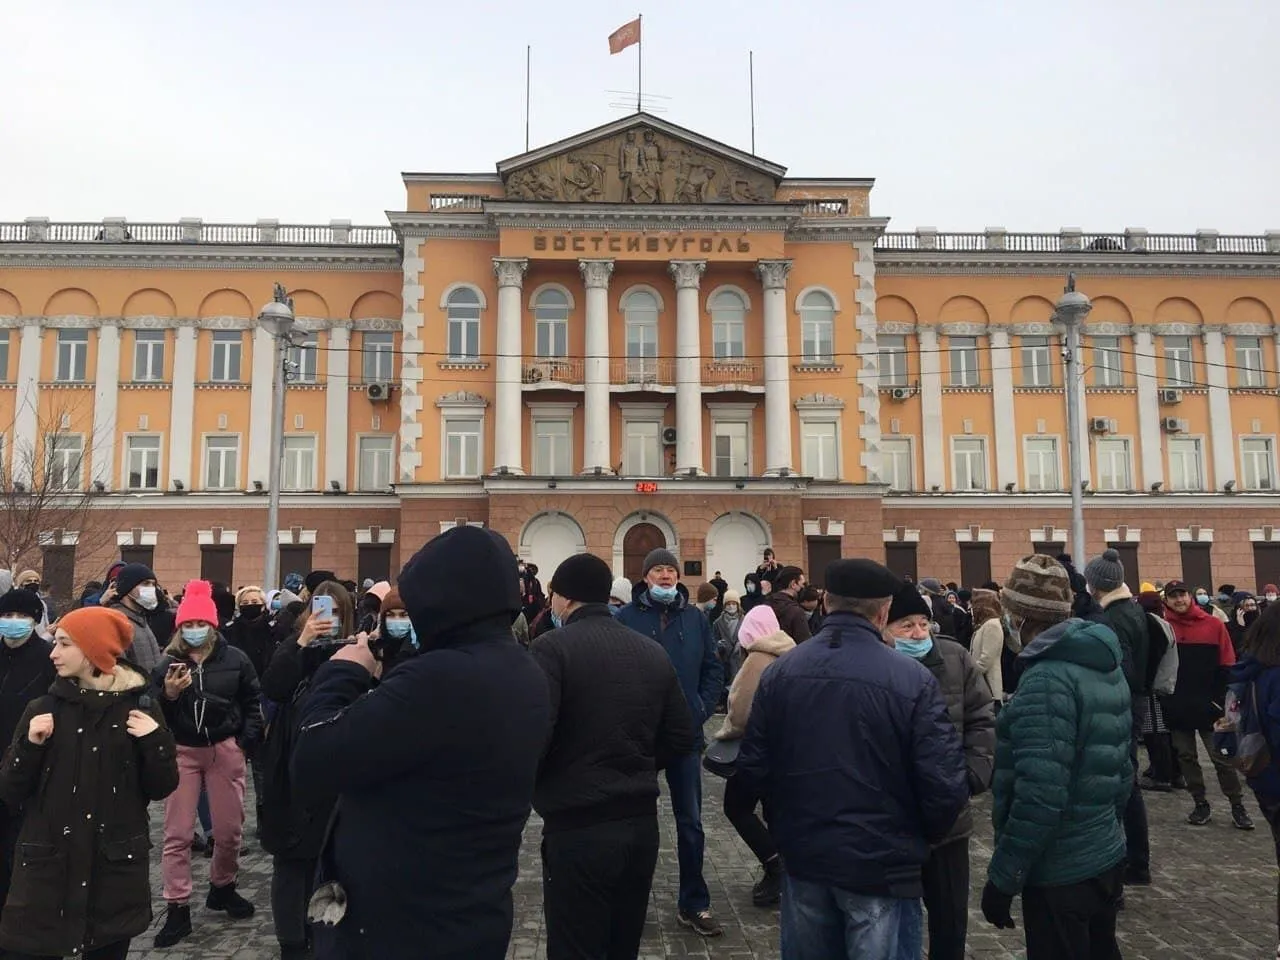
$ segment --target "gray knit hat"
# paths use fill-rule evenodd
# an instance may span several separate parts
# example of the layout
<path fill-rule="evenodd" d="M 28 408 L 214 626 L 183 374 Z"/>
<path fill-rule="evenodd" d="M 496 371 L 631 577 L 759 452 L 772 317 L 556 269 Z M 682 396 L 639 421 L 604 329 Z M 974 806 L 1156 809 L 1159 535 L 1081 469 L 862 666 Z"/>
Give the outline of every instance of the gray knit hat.
<path fill-rule="evenodd" d="M 1035 623 L 1052 624 L 1068 619 L 1072 611 L 1073 593 L 1067 571 L 1059 562 L 1048 556 L 1036 554 L 1025 558 L 1016 564 L 1000 593 L 1001 602 L 1005 610 L 1013 615 Z"/>
<path fill-rule="evenodd" d="M 1088 586 L 1099 593 L 1105 593 L 1118 589 L 1124 582 L 1125 571 L 1118 551 L 1109 547 L 1101 555 L 1090 560 L 1084 570 L 1084 577 Z"/>
<path fill-rule="evenodd" d="M 646 556 L 643 564 L 642 575 L 646 576 L 653 567 L 661 565 L 670 566 L 679 571 L 678 562 L 674 554 L 664 547 L 652 549 Z"/>

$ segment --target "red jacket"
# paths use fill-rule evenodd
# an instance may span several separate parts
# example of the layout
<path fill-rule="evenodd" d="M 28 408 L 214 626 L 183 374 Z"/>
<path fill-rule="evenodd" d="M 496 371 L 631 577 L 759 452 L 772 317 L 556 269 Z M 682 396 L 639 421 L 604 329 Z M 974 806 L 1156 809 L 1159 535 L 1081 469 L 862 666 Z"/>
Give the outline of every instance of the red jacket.
<path fill-rule="evenodd" d="M 1165 611 L 1165 619 L 1173 628 L 1178 645 L 1205 645 L 1218 647 L 1218 667 L 1229 667 L 1235 664 L 1235 653 L 1226 626 L 1219 620 L 1198 606 L 1193 604 L 1186 613 L 1179 614 L 1167 607 Z"/>
<path fill-rule="evenodd" d="M 1179 666 L 1175 692 L 1163 702 L 1165 720 L 1171 730 L 1209 730 L 1221 713 L 1227 685 L 1227 668 L 1235 663 L 1234 649 L 1225 625 L 1214 616 L 1194 605 L 1182 615 L 1166 608 L 1164 617 L 1173 629 L 1178 647 Z"/>

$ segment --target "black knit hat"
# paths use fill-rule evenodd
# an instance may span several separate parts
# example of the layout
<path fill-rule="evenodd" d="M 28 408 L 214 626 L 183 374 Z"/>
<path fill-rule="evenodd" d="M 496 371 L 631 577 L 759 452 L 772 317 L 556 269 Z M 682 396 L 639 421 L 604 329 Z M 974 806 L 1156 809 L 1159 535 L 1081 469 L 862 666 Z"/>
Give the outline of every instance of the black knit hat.
<path fill-rule="evenodd" d="M 551 592 L 568 600 L 586 603 L 608 603 L 613 581 L 611 570 L 603 560 L 591 553 L 581 553 L 569 557 L 560 563 L 553 575 L 550 584 Z"/>
<path fill-rule="evenodd" d="M 314 593 L 317 588 L 323 583 L 329 581 L 337 581 L 337 576 L 334 572 L 325 570 L 315 570 L 308 573 L 304 579 L 304 584 L 309 593 Z"/>
<path fill-rule="evenodd" d="M 654 566 L 670 566 L 679 571 L 677 559 L 673 553 L 664 547 L 660 547 L 652 550 L 646 555 L 643 566 L 642 575 L 647 575 Z"/>
<path fill-rule="evenodd" d="M 0 616 L 13 613 L 18 613 L 30 618 L 37 623 L 43 619 L 45 611 L 40 597 L 32 591 L 20 589 L 12 589 L 0 597 Z"/>
<path fill-rule="evenodd" d="M 119 571 L 116 577 L 116 595 L 123 598 L 144 581 L 157 579 L 153 570 L 144 564 L 138 563 L 130 563 L 124 565 Z"/>
<path fill-rule="evenodd" d="M 911 584 L 904 584 L 893 596 L 886 623 L 890 623 L 914 615 L 921 615 L 931 619 L 931 612 L 927 603 L 916 587 Z"/>

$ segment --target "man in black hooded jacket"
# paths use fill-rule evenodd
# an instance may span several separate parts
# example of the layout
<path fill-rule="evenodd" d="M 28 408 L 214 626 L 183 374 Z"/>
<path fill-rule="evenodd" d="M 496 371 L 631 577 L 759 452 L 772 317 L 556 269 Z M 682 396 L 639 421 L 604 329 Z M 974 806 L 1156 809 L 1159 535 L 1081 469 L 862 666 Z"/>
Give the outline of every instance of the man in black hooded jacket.
<path fill-rule="evenodd" d="M 369 691 L 379 666 L 363 641 L 343 648 L 317 671 L 302 710 L 292 769 L 297 790 L 338 792 L 338 816 L 322 860 L 320 881 L 338 881 L 347 896 L 345 916 L 336 928 L 315 929 L 317 960 L 504 960 L 513 922 L 512 890 L 524 825 L 530 812 L 539 760 L 551 727 L 546 676 L 513 637 L 510 626 L 521 609 L 516 557 L 500 534 L 464 525 L 433 538 L 402 570 L 397 584 L 422 652 L 398 664 L 377 688 Z"/>

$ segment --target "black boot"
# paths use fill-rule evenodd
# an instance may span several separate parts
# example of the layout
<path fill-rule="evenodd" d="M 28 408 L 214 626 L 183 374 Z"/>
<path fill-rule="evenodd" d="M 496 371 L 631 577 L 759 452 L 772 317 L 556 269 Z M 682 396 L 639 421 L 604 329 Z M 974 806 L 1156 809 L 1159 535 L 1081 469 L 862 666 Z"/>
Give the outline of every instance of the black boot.
<path fill-rule="evenodd" d="M 752 888 L 752 900 L 754 905 L 758 907 L 769 907 L 777 905 L 780 901 L 782 875 L 781 860 L 776 856 L 764 864 L 764 875 L 758 883 Z"/>
<path fill-rule="evenodd" d="M 224 911 L 234 920 L 246 919 L 253 916 L 255 912 L 254 905 L 237 893 L 235 882 L 222 887 L 211 886 L 206 902 L 207 909 L 218 911 Z"/>
<path fill-rule="evenodd" d="M 280 956 L 281 960 L 311 960 L 312 956 L 310 947 L 305 942 L 300 944 L 286 943 L 280 943 Z"/>
<path fill-rule="evenodd" d="M 192 933 L 192 929 L 189 905 L 170 904 L 167 908 L 165 923 L 155 939 L 154 946 L 159 949 L 170 947 L 177 944 Z"/>

